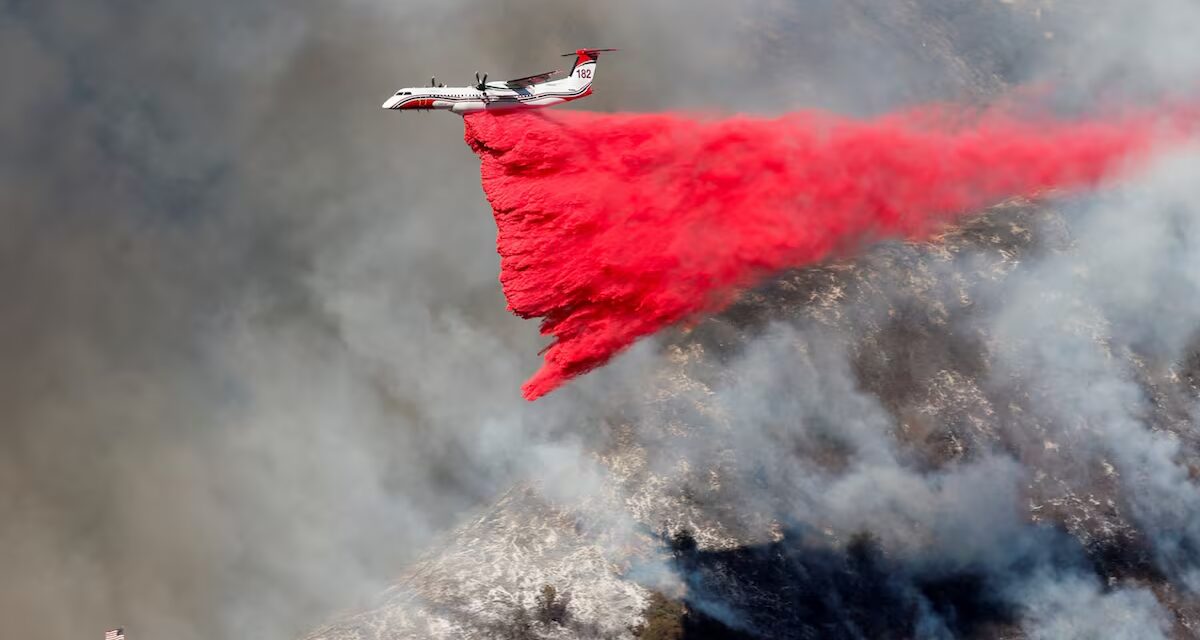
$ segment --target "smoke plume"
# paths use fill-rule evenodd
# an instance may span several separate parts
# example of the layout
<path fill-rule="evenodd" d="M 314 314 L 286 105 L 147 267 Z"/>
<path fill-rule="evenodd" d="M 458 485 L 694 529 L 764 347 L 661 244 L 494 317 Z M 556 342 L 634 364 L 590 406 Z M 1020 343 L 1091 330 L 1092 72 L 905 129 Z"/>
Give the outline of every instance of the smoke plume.
<path fill-rule="evenodd" d="M 466 141 L 481 157 L 483 186 L 497 219 L 502 284 L 511 310 L 524 318 L 542 318 L 542 333 L 554 337 L 541 368 L 522 388 L 531 401 L 605 362 L 636 340 L 675 323 L 726 307 L 736 292 L 781 269 L 813 263 L 877 237 L 909 237 L 927 232 L 940 223 L 1012 196 L 1030 196 L 1048 189 L 1068 190 L 1092 185 L 1175 133 L 1148 114 L 1079 122 L 989 114 L 975 116 L 952 109 L 932 108 L 868 120 L 854 120 L 818 113 L 801 113 L 773 119 L 746 117 L 711 119 L 673 114 L 611 115 L 582 113 L 475 115 L 466 118 Z"/>

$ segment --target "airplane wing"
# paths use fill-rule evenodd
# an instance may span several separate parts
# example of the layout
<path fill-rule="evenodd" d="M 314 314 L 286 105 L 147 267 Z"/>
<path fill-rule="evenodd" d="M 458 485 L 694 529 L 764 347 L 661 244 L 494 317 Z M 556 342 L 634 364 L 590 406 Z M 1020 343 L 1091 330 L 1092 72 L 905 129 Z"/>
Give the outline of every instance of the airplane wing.
<path fill-rule="evenodd" d="M 552 75 L 558 72 L 558 70 L 552 71 L 512 80 L 509 80 L 504 83 L 508 88 L 515 88 L 526 87 L 535 84 L 548 81 Z"/>

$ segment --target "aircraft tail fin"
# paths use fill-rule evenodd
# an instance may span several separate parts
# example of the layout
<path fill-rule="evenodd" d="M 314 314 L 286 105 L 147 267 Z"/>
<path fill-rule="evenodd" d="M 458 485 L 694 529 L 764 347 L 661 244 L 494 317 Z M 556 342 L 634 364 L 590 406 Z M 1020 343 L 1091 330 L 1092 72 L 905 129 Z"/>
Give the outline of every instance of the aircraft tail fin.
<path fill-rule="evenodd" d="M 573 83 L 583 87 L 589 86 L 594 78 L 597 62 L 601 53 L 617 51 L 617 49 L 579 49 L 574 52 L 563 54 L 563 57 L 575 56 L 575 62 L 568 77 Z"/>

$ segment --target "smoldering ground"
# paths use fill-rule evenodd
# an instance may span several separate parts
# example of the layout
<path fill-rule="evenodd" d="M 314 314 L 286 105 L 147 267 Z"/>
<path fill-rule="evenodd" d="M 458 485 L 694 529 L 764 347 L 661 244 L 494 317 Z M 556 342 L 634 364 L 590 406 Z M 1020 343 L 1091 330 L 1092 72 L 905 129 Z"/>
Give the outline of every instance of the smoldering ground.
<path fill-rule="evenodd" d="M 540 3 L 246 2 L 52 3 L 11 0 L 0 5 L 0 67 L 8 81 L 0 98 L 0 287 L 6 302 L 0 321 L 0 404 L 4 412 L 0 465 L 0 617 L 11 635 L 78 638 L 121 623 L 143 637 L 288 637 L 377 592 L 428 542 L 512 481 L 538 475 L 546 451 L 569 460 L 606 436 L 599 419 L 627 401 L 649 361 L 590 379 L 534 410 L 514 393 L 516 380 L 535 366 L 536 328 L 509 317 L 495 281 L 494 230 L 477 184 L 477 162 L 459 142 L 461 122 L 452 117 L 394 118 L 376 105 L 399 85 L 416 84 L 434 72 L 449 84 L 483 66 L 496 77 L 539 71 L 553 55 L 583 45 L 626 47 L 631 57 L 606 59 L 589 109 L 713 108 L 776 112 L 801 104 L 868 113 L 919 100 L 987 95 L 1013 83 L 1050 76 L 1067 61 L 1082 95 L 1114 78 L 1138 77 L 1129 92 L 1176 88 L 1195 68 L 1185 27 L 1196 24 L 1187 2 L 1136 12 L 1119 3 L 1078 14 L 987 8 L 931 1 L 883 8 L 867 3 Z M 1046 577 L 1062 601 L 1088 606 L 1109 594 L 1073 572 L 1070 586 Z M 1140 503 L 1147 532 L 1164 531 L 1172 516 L 1157 513 L 1153 494 Z M 1115 597 L 1158 616 L 1143 590 Z M 1163 542 L 1160 566 L 1188 566 Z M 559 499 L 591 490 L 561 482 Z M 1173 474 L 1161 492 L 1188 490 Z M 1034 609 L 1030 619 L 1057 615 L 1057 609 Z M 1091 56 L 1089 51 L 1128 51 L 1129 55 Z M 897 456 L 884 441 L 881 460 Z"/>

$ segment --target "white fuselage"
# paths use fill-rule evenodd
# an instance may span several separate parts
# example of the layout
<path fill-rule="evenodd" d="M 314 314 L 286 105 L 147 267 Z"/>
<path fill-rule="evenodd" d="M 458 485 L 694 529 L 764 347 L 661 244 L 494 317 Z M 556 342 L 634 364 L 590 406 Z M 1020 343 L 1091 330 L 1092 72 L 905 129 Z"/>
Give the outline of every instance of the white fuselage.
<path fill-rule="evenodd" d="M 415 87 L 402 89 L 392 96 L 382 105 L 385 110 L 447 110 L 462 114 L 475 112 L 541 108 L 560 104 L 591 95 L 591 82 L 596 64 L 594 60 L 580 62 L 574 67 L 570 76 L 557 80 L 517 87 L 513 87 L 504 82 L 491 82 L 479 87 Z"/>

